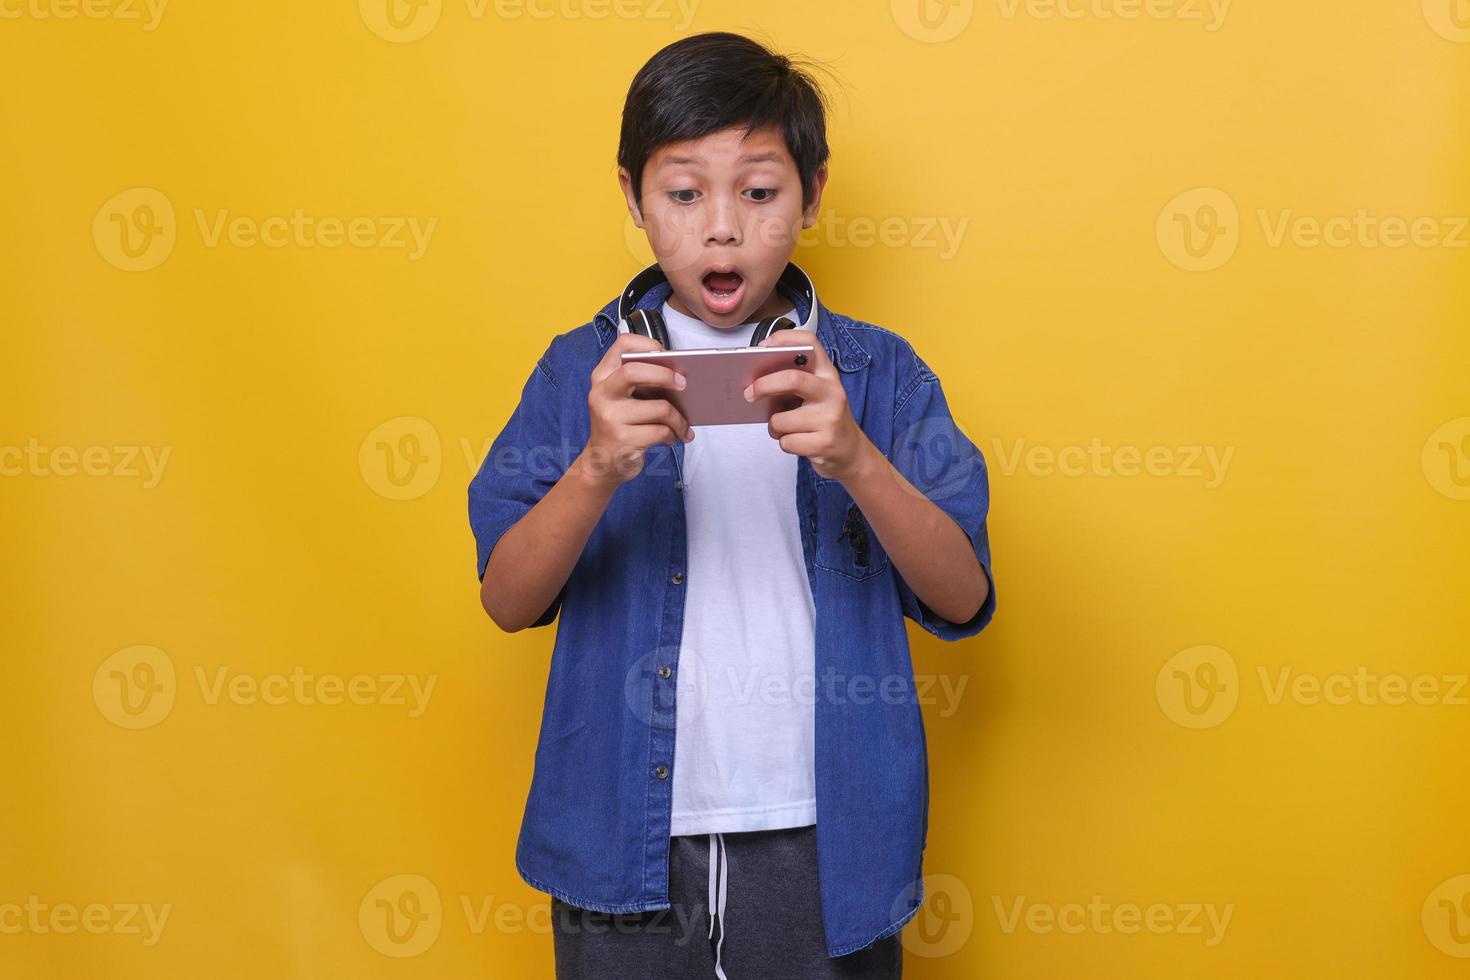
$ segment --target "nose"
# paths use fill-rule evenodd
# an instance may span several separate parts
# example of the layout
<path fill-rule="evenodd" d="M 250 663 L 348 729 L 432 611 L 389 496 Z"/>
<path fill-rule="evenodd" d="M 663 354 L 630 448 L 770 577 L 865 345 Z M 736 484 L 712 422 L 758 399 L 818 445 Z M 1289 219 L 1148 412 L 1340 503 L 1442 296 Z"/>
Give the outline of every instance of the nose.
<path fill-rule="evenodd" d="M 706 213 L 706 245 L 732 246 L 740 244 L 741 234 L 738 206 L 735 200 L 725 195 L 709 195 Z"/>

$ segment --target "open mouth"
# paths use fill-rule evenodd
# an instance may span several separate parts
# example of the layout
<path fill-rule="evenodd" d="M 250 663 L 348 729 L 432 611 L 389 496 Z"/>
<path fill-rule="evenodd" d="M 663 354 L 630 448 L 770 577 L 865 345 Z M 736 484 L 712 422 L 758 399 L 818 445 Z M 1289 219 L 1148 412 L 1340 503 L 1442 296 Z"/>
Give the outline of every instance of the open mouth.
<path fill-rule="evenodd" d="M 712 312 L 719 315 L 729 314 L 737 308 L 743 297 L 744 280 L 738 271 L 732 268 L 725 270 L 711 270 L 701 280 L 705 305 Z"/>

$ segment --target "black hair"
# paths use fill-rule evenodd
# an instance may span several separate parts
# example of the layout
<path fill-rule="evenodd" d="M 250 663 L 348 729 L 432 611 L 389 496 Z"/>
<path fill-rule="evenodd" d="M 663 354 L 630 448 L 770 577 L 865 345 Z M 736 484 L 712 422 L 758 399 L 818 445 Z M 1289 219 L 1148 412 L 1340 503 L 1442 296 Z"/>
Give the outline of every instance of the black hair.
<path fill-rule="evenodd" d="M 818 169 L 829 159 L 826 135 L 826 97 L 809 70 L 790 57 L 776 53 L 751 38 L 728 32 L 706 32 L 677 40 L 655 53 L 634 76 L 625 101 L 616 163 L 629 171 L 637 204 L 642 207 L 642 179 L 646 163 L 661 146 L 699 138 L 733 126 L 743 126 L 746 134 L 772 124 L 782 132 L 801 179 L 804 206 L 810 202 Z"/>

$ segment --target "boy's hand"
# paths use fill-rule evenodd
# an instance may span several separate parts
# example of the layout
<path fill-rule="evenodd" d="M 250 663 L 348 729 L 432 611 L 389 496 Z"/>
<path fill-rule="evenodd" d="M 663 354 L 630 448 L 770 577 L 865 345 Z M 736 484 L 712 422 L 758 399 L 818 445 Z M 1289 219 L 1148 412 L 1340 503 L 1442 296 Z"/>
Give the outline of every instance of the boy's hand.
<path fill-rule="evenodd" d="M 694 434 L 686 419 L 668 400 L 661 398 L 635 398 L 632 393 L 636 387 L 683 388 L 684 377 L 668 367 L 647 363 L 621 364 L 621 354 L 626 351 L 662 350 L 662 346 L 650 338 L 633 334 L 620 334 L 592 372 L 588 401 L 591 434 L 582 454 L 583 468 L 593 479 L 614 488 L 637 476 L 642 470 L 646 448 L 655 444 L 672 444 L 677 440 L 692 441 Z"/>
<path fill-rule="evenodd" d="M 811 345 L 814 349 L 814 373 L 791 369 L 774 372 L 757 379 L 746 390 L 747 401 L 771 395 L 790 394 L 803 400 L 799 407 L 772 414 L 767 429 L 785 452 L 809 458 L 815 471 L 824 478 L 846 482 L 853 478 L 877 450 L 853 418 L 837 371 L 815 333 L 804 330 L 786 329 L 774 333 L 759 345 L 763 347 L 797 345 Z"/>

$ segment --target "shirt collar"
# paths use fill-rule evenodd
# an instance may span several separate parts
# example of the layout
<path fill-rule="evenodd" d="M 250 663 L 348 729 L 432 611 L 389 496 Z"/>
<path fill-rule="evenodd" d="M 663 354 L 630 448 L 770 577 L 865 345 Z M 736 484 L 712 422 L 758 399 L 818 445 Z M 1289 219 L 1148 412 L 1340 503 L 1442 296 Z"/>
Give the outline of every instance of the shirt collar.
<path fill-rule="evenodd" d="M 789 262 L 777 285 L 791 301 L 801 321 L 801 326 L 816 333 L 838 371 L 854 372 L 867 366 L 872 357 L 844 322 L 836 320 L 817 298 L 811 278 L 795 262 Z M 594 318 L 600 349 L 606 349 L 617 335 L 619 321 L 631 310 L 661 307 L 672 292 L 672 287 L 658 265 L 654 262 L 631 279 L 618 298 L 608 303 Z"/>

